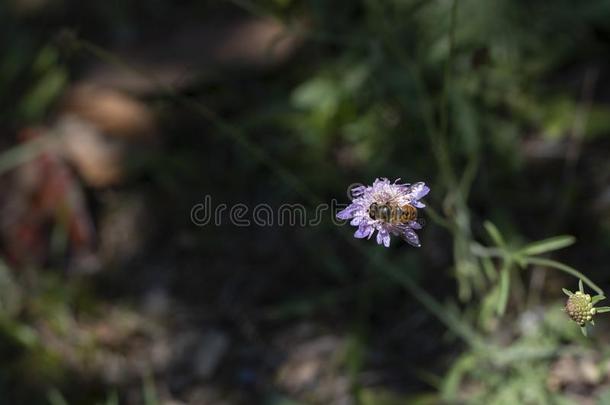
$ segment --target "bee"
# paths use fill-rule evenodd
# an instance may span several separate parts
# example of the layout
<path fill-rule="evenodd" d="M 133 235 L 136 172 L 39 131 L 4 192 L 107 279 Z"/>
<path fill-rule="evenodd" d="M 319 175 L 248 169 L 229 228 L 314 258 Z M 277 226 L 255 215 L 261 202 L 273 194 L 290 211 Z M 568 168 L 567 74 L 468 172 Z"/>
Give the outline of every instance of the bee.
<path fill-rule="evenodd" d="M 390 202 L 383 204 L 379 204 L 375 202 L 371 204 L 368 210 L 369 216 L 374 220 L 380 220 L 391 225 L 406 224 L 410 222 L 418 220 L 418 213 L 417 208 L 409 204 L 405 204 L 401 206 Z"/>
<path fill-rule="evenodd" d="M 425 223 L 423 218 L 418 217 L 418 211 L 415 206 L 408 204 L 401 205 L 392 200 L 390 200 L 383 204 L 373 202 L 368 209 L 368 214 L 371 219 L 383 222 L 388 229 L 394 234 L 399 236 L 411 245 L 418 247 L 420 246 L 419 239 L 413 229 L 421 229 Z"/>

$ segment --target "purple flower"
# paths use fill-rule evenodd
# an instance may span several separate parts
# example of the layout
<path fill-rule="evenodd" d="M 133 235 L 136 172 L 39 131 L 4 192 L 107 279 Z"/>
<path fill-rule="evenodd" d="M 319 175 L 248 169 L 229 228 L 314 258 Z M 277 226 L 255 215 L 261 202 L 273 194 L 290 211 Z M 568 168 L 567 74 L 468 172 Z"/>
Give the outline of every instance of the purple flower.
<path fill-rule="evenodd" d="M 376 240 L 378 244 L 389 247 L 391 234 L 401 237 L 410 244 L 416 247 L 421 246 L 415 230 L 423 227 L 417 219 L 417 208 L 422 208 L 426 205 L 419 201 L 431 190 L 422 182 L 411 184 L 400 184 L 398 179 L 392 183 L 386 178 L 377 178 L 371 186 L 360 186 L 351 190 L 353 199 L 351 204 L 336 215 L 338 219 L 351 220 L 350 224 L 358 227 L 354 235 L 357 238 L 371 238 L 377 230 Z"/>

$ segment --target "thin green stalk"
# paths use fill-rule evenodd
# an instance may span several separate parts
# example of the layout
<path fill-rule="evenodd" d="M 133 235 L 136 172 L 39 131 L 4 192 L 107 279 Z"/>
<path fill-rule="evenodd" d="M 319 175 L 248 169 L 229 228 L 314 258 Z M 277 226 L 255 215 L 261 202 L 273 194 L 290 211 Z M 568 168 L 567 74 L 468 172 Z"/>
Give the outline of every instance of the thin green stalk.
<path fill-rule="evenodd" d="M 479 162 L 478 157 L 475 152 L 473 155 L 469 157 L 466 168 L 464 170 L 462 177 L 460 181 L 460 195 L 466 198 L 470 194 L 470 190 L 476 176 L 477 170 L 479 166 Z"/>
<path fill-rule="evenodd" d="M 493 247 L 486 247 L 478 243 L 474 242 L 470 246 L 471 252 L 476 256 L 483 258 L 501 258 L 505 257 L 506 253 L 504 249 Z"/>
<path fill-rule="evenodd" d="M 603 290 L 582 273 L 575 269 L 565 264 L 548 259 L 532 257 L 528 257 L 523 260 L 529 264 L 542 266 L 547 267 L 554 268 L 567 273 L 581 280 L 597 293 L 597 294 L 605 296 Z"/>
<path fill-rule="evenodd" d="M 452 2 L 450 15 L 448 37 L 448 58 L 444 70 L 444 79 L 440 105 L 440 122 L 437 135 L 433 137 L 434 148 L 437 150 L 437 158 L 440 169 L 449 189 L 458 189 L 458 183 L 454 173 L 453 165 L 448 145 L 449 131 L 449 122 L 450 108 L 449 95 L 452 85 L 452 73 L 455 44 L 455 36 L 457 24 L 457 12 L 458 0 L 453 0 Z"/>
<path fill-rule="evenodd" d="M 497 312 L 498 315 L 504 315 L 507 305 L 509 296 L 510 282 L 510 274 L 512 266 L 512 262 L 508 259 L 505 259 L 504 263 L 500 271 L 500 285 L 499 283 L 500 292 L 498 301 Z"/>
<path fill-rule="evenodd" d="M 440 131 L 443 137 L 446 141 L 448 135 L 450 107 L 449 96 L 448 96 L 451 90 L 452 80 L 452 72 L 455 43 L 455 34 L 457 23 L 457 6 L 458 2 L 457 0 L 453 0 L 451 8 L 448 37 L 449 44 L 447 64 L 445 64 L 444 75 L 444 84 L 441 96 L 441 106 L 440 127 Z"/>

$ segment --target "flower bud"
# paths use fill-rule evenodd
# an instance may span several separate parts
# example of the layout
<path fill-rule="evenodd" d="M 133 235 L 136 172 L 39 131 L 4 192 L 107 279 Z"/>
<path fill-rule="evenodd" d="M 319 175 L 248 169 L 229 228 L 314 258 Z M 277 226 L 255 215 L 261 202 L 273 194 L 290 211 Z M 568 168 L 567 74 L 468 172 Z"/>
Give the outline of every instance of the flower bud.
<path fill-rule="evenodd" d="M 581 326 L 584 326 L 587 322 L 592 320 L 592 317 L 596 312 L 591 301 L 590 295 L 582 293 L 581 291 L 578 291 L 568 298 L 565 309 L 570 318 Z"/>

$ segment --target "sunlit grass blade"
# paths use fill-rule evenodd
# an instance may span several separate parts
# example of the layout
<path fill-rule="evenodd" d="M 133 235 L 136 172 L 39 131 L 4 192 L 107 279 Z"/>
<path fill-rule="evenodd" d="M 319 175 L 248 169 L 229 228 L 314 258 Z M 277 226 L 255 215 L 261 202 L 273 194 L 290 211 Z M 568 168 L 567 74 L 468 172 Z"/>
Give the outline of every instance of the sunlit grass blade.
<path fill-rule="evenodd" d="M 598 294 L 601 295 L 605 295 L 602 289 L 598 286 L 582 273 L 575 269 L 562 263 L 553 260 L 541 258 L 533 257 L 529 257 L 525 259 L 529 264 L 536 265 L 553 268 L 560 270 L 569 274 L 579 279 L 580 283 L 584 282 L 586 284 Z"/>
<path fill-rule="evenodd" d="M 495 244 L 500 247 L 504 247 L 506 245 L 505 242 L 498 229 L 494 224 L 489 221 L 485 221 L 484 226 L 486 230 Z"/>
<path fill-rule="evenodd" d="M 576 240 L 573 236 L 567 235 L 558 236 L 550 238 L 539 241 L 534 242 L 527 245 L 518 252 L 523 255 L 537 255 L 557 250 L 564 248 L 573 244 Z"/>

